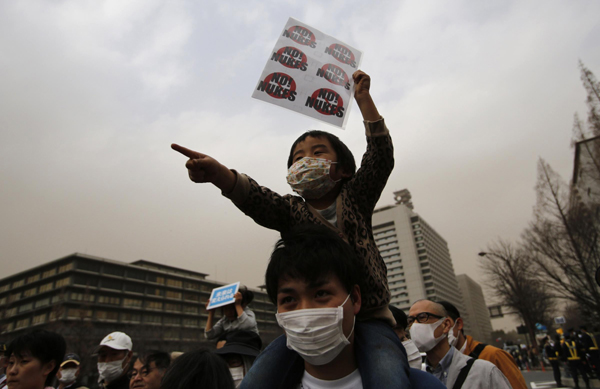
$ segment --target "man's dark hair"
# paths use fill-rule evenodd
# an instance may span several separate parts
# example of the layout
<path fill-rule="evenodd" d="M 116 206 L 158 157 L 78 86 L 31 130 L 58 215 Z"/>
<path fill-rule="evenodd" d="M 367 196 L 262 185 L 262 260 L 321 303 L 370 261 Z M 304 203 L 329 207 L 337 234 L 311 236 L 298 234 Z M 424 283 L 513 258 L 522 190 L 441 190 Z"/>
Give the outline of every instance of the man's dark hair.
<path fill-rule="evenodd" d="M 14 339 L 8 346 L 5 354 L 9 357 L 13 355 L 21 359 L 25 354 L 29 354 L 33 357 L 38 359 L 43 364 L 55 361 L 55 368 L 47 375 L 45 385 L 50 386 L 63 360 L 66 349 L 66 343 L 63 337 L 56 333 L 44 330 L 35 330 L 31 332 L 20 336 Z"/>
<path fill-rule="evenodd" d="M 171 362 L 170 354 L 162 351 L 154 350 L 149 350 L 143 353 L 142 353 L 139 359 L 146 369 L 150 369 L 150 364 L 154 361 L 156 368 L 162 371 L 166 370 L 169 366 Z"/>
<path fill-rule="evenodd" d="M 241 285 L 239 289 L 239 291 L 242 295 L 242 306 L 246 306 L 252 302 L 254 297 L 254 293 L 247 288 L 246 286 Z"/>
<path fill-rule="evenodd" d="M 587 332 L 587 327 L 585 325 L 581 325 L 580 327 L 579 325 L 579 329 Z"/>
<path fill-rule="evenodd" d="M 353 155 L 346 145 L 336 136 L 328 132 L 316 130 L 310 130 L 301 135 L 292 145 L 288 159 L 287 165 L 288 169 L 294 162 L 293 154 L 295 147 L 309 136 L 315 138 L 324 138 L 328 139 L 337 155 L 338 162 L 338 166 L 346 173 L 353 175 L 356 170 L 356 163 Z"/>
<path fill-rule="evenodd" d="M 392 305 L 389 305 L 389 308 L 396 322 L 398 328 L 405 330 L 408 325 L 408 321 L 406 313 L 402 311 L 402 310 Z"/>
<path fill-rule="evenodd" d="M 460 313 L 456 307 L 454 305 L 447 301 L 439 301 L 438 303 L 442 305 L 447 312 L 450 317 L 454 321 L 461 317 Z"/>
<path fill-rule="evenodd" d="M 201 349 L 192 352 L 184 353 L 175 360 L 165 374 L 161 382 L 160 389 L 188 389 L 192 388 L 215 389 L 234 389 L 234 383 L 227 364 L 221 357 L 205 349 Z"/>
<path fill-rule="evenodd" d="M 351 292 L 353 287 L 361 282 L 357 257 L 352 248 L 345 242 L 332 230 L 326 226 L 310 224 L 305 224 L 294 227 L 282 235 L 282 239 L 277 242 L 265 274 L 265 281 L 269 297 L 276 306 L 279 281 L 287 278 L 292 279 L 301 279 L 311 284 L 320 282 L 333 275 L 337 276 L 347 292 Z"/>

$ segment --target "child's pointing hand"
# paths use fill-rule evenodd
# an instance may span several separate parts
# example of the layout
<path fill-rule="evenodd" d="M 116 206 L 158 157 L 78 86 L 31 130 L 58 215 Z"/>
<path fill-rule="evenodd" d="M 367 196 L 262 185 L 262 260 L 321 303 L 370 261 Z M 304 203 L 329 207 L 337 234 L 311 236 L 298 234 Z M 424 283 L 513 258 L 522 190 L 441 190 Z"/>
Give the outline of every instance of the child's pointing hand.
<path fill-rule="evenodd" d="M 190 179 L 194 182 L 199 183 L 212 183 L 226 193 L 232 191 L 236 181 L 236 177 L 234 173 L 216 160 L 209 156 L 189 149 L 176 144 L 172 144 L 171 148 L 189 158 L 186 165 Z"/>

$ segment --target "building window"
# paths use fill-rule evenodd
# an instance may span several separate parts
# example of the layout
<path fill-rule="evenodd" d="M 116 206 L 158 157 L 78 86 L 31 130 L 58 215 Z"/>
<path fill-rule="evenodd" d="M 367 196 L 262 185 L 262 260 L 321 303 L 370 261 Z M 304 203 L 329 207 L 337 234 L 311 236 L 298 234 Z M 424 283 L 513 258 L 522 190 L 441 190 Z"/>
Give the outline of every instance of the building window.
<path fill-rule="evenodd" d="M 155 315 L 144 315 L 144 322 L 150 324 L 161 324 L 161 316 Z"/>
<path fill-rule="evenodd" d="M 198 308 L 197 306 L 189 305 L 184 305 L 184 313 L 193 314 L 197 314 L 198 312 Z"/>
<path fill-rule="evenodd" d="M 7 310 L 6 311 L 6 317 L 11 317 L 17 314 L 17 307 L 14 307 Z"/>
<path fill-rule="evenodd" d="M 79 285 L 92 287 L 96 288 L 98 284 L 98 280 L 94 278 L 90 278 L 89 276 L 79 274 L 75 274 L 73 278 L 73 282 L 75 285 Z"/>
<path fill-rule="evenodd" d="M 21 286 L 24 285 L 24 279 L 21 279 L 21 280 L 13 282 L 12 285 L 12 287 L 13 289 Z"/>
<path fill-rule="evenodd" d="M 24 304 L 18 307 L 18 313 L 26 312 L 31 310 L 33 306 L 33 303 L 26 303 L 28 304 Z"/>
<path fill-rule="evenodd" d="M 101 288 L 116 290 L 122 291 L 122 282 L 116 280 L 112 280 L 104 279 L 101 282 Z"/>
<path fill-rule="evenodd" d="M 423 254 L 427 253 L 427 250 L 425 249 L 421 249 L 416 252 L 419 254 Z"/>
<path fill-rule="evenodd" d="M 158 310 L 162 310 L 163 306 L 163 304 L 162 302 L 154 301 L 146 301 L 146 307 L 147 309 Z"/>
<path fill-rule="evenodd" d="M 141 322 L 141 316 L 140 314 L 126 313 L 122 313 L 121 316 L 121 320 L 125 322 L 132 322 L 137 323 Z"/>
<path fill-rule="evenodd" d="M 202 289 L 200 284 L 191 282 L 185 282 L 184 284 L 184 288 L 187 289 L 199 291 L 203 290 Z"/>
<path fill-rule="evenodd" d="M 33 317 L 32 322 L 31 324 L 33 325 L 42 324 L 46 322 L 46 315 L 45 313 L 43 314 L 37 315 Z"/>
<path fill-rule="evenodd" d="M 167 298 L 176 299 L 181 299 L 182 297 L 182 293 L 180 292 L 170 291 L 166 291 L 166 296 Z"/>
<path fill-rule="evenodd" d="M 34 288 L 29 289 L 25 291 L 24 290 L 23 296 L 26 297 L 30 297 L 35 295 L 37 291 L 37 288 L 34 287 Z"/>
<path fill-rule="evenodd" d="M 422 231 L 420 230 L 418 230 L 414 232 L 414 235 L 421 235 L 422 233 Z"/>
<path fill-rule="evenodd" d="M 61 309 L 55 309 L 57 310 L 52 310 L 49 315 L 49 321 L 54 321 L 62 318 L 63 314 L 63 310 Z"/>
<path fill-rule="evenodd" d="M 178 317 L 165 316 L 164 319 L 163 324 L 168 325 L 180 326 L 180 318 Z"/>
<path fill-rule="evenodd" d="M 145 273 L 137 271 L 129 270 L 127 270 L 127 277 L 130 278 L 141 280 L 145 280 Z"/>
<path fill-rule="evenodd" d="M 44 298 L 34 302 L 35 309 L 36 308 L 38 308 L 48 306 L 50 303 L 50 298 Z"/>
<path fill-rule="evenodd" d="M 129 283 L 125 284 L 125 290 L 131 292 L 136 293 L 143 294 L 145 289 L 144 285 L 140 284 L 136 284 Z"/>
<path fill-rule="evenodd" d="M 66 264 L 59 267 L 58 269 L 58 273 L 62 273 L 73 269 L 73 262 Z"/>
<path fill-rule="evenodd" d="M 167 279 L 167 286 L 182 288 L 183 284 L 183 283 L 181 280 Z"/>
<path fill-rule="evenodd" d="M 419 260 L 422 261 L 427 260 L 428 258 L 426 255 L 424 256 L 419 256 Z"/>
<path fill-rule="evenodd" d="M 183 326 L 188 327 L 198 327 L 198 319 L 194 319 L 184 318 L 183 321 Z"/>
<path fill-rule="evenodd" d="M 67 312 L 67 317 L 70 318 L 80 319 L 91 318 L 92 316 L 92 310 L 90 309 L 81 309 L 69 308 Z"/>
<path fill-rule="evenodd" d="M 424 239 L 423 236 L 419 236 L 415 238 L 415 241 L 419 242 L 417 241 L 422 241 Z"/>
<path fill-rule="evenodd" d="M 55 286 L 56 284 L 56 288 L 59 288 L 70 285 L 70 277 L 67 277 L 56 281 Z"/>
<path fill-rule="evenodd" d="M 78 269 L 81 270 L 92 272 L 99 273 L 101 269 L 101 265 L 99 263 L 88 261 L 80 261 L 82 262 L 78 262 Z"/>
<path fill-rule="evenodd" d="M 149 287 L 147 287 L 146 290 L 146 294 L 152 296 L 164 296 L 164 291 L 161 289 Z"/>
<path fill-rule="evenodd" d="M 433 287 L 433 282 L 428 282 L 424 284 L 425 288 Z"/>
<path fill-rule="evenodd" d="M 417 246 L 419 248 L 424 246 L 424 243 L 417 243 L 416 247 Z"/>
<path fill-rule="evenodd" d="M 29 318 L 25 318 L 17 321 L 15 326 L 15 330 L 17 329 L 24 328 L 29 326 L 30 319 Z"/>
<path fill-rule="evenodd" d="M 9 296 L 8 301 L 8 303 L 11 303 L 20 299 L 21 295 L 21 293 L 19 292 L 14 294 L 13 294 Z"/>
<path fill-rule="evenodd" d="M 118 314 L 117 312 L 109 311 L 98 310 L 97 312 L 96 310 L 96 318 L 99 320 L 117 321 L 118 319 Z"/>
<path fill-rule="evenodd" d="M 119 305 L 120 305 L 120 298 L 111 296 L 100 295 L 99 297 L 98 295 L 98 303 L 102 304 Z"/>
<path fill-rule="evenodd" d="M 417 216 L 413 216 L 415 217 L 411 217 L 411 223 L 414 223 L 419 222 L 419 217 Z"/>
<path fill-rule="evenodd" d="M 178 331 L 168 330 L 164 332 L 164 339 L 167 340 L 179 340 L 179 333 Z"/>
<path fill-rule="evenodd" d="M 165 305 L 165 309 L 166 311 L 179 312 L 181 311 L 181 307 L 180 304 L 166 303 Z"/>
<path fill-rule="evenodd" d="M 423 269 L 422 272 L 422 274 L 425 274 L 430 273 L 430 269 Z"/>
<path fill-rule="evenodd" d="M 184 299 L 188 301 L 199 302 L 200 300 L 200 296 L 196 294 L 192 293 L 186 293 L 185 292 Z"/>
<path fill-rule="evenodd" d="M 429 266 L 429 262 L 427 261 L 422 261 L 424 262 L 420 262 L 420 266 L 422 267 L 426 267 Z"/>
<path fill-rule="evenodd" d="M 6 304 L 7 299 L 6 295 L 5 297 L 0 298 L 0 306 L 2 306 Z"/>
<path fill-rule="evenodd" d="M 104 273 L 116 276 L 123 277 L 124 275 L 124 269 L 120 267 L 116 266 L 106 265 L 104 267 Z"/>
<path fill-rule="evenodd" d="M 56 274 L 56 268 L 52 268 L 54 269 L 50 269 L 42 273 L 42 278 L 46 278 L 52 276 Z"/>
<path fill-rule="evenodd" d="M 6 284 L 0 287 L 0 293 L 8 291 L 10 287 L 9 284 Z"/>
<path fill-rule="evenodd" d="M 432 276 L 430 275 L 426 276 L 424 276 L 423 279 L 425 281 L 431 280 L 432 278 Z"/>
<path fill-rule="evenodd" d="M 65 298 L 64 294 L 60 293 L 62 294 L 52 296 L 51 301 L 52 304 L 59 302 L 61 302 L 65 300 Z"/>
<path fill-rule="evenodd" d="M 125 307 L 142 308 L 142 300 L 136 299 L 125 298 L 123 301 L 123 306 Z"/>
<path fill-rule="evenodd" d="M 27 279 L 27 283 L 31 283 L 36 281 L 40 279 L 40 275 L 39 273 L 32 276 L 29 276 Z"/>
<path fill-rule="evenodd" d="M 51 291 L 53 288 L 53 282 L 51 282 L 40 286 L 39 289 L 39 293 L 43 293 L 49 291 Z"/>

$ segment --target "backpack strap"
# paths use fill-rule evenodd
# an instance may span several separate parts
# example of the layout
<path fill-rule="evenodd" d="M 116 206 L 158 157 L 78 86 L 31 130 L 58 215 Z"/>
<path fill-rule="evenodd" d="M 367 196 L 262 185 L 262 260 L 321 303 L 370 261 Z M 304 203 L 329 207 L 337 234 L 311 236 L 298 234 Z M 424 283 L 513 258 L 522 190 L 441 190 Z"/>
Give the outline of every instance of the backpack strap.
<path fill-rule="evenodd" d="M 481 343 L 477 345 L 469 355 L 471 357 L 475 359 L 478 359 L 481 353 L 487 345 L 488 344 Z"/>
<path fill-rule="evenodd" d="M 463 385 L 475 360 L 476 359 L 470 358 L 467 362 L 467 364 L 461 369 L 457 378 L 452 388 L 453 389 L 460 389 Z"/>

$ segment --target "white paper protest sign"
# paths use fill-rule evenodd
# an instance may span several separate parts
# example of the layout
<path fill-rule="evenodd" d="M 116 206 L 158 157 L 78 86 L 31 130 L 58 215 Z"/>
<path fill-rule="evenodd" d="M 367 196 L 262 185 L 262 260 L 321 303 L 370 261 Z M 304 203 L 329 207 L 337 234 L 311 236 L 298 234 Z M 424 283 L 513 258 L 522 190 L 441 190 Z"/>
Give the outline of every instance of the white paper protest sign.
<path fill-rule="evenodd" d="M 359 68 L 362 57 L 362 52 L 293 18 L 289 18 L 270 56 L 253 93 L 252 97 L 311 117 L 344 129 L 351 105 L 354 92 L 354 84 L 351 75 Z"/>
<path fill-rule="evenodd" d="M 239 290 L 240 282 L 227 285 L 216 288 L 213 289 L 209 300 L 209 303 L 206 308 L 208 310 L 231 304 L 235 302 L 234 294 Z"/>

